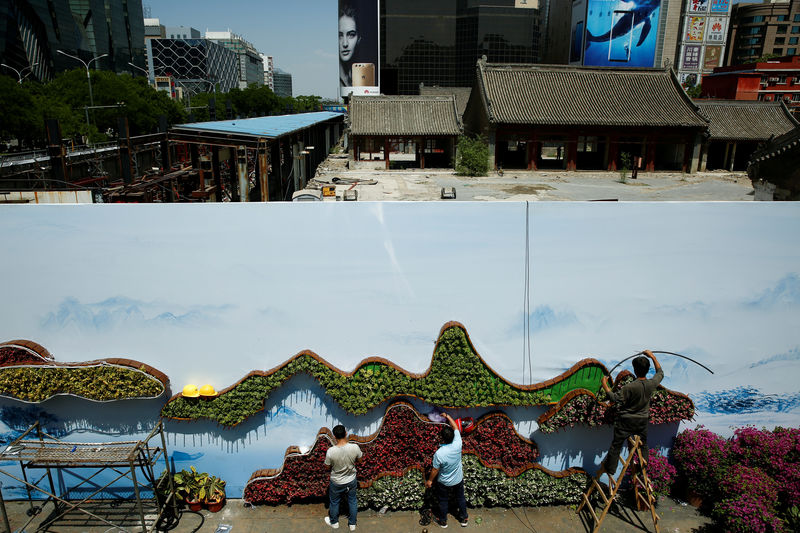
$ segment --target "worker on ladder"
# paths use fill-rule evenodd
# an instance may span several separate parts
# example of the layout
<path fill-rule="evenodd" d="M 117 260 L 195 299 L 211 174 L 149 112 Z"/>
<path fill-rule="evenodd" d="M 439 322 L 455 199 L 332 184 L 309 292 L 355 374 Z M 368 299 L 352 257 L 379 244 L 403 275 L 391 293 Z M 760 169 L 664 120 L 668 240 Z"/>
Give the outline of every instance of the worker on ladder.
<path fill-rule="evenodd" d="M 608 398 L 617 405 L 617 412 L 614 423 L 614 430 L 612 442 L 607 455 L 596 475 L 597 479 L 605 472 L 610 478 L 614 475 L 617 469 L 623 443 L 631 436 L 639 435 L 641 439 L 641 453 L 646 464 L 648 459 L 647 432 L 649 418 L 650 400 L 656 388 L 664 376 L 662 369 L 657 359 L 651 351 L 645 349 L 644 353 L 647 357 L 641 355 L 635 358 L 632 363 L 636 380 L 623 386 L 619 392 L 612 391 L 607 382 L 607 376 L 602 377 L 601 384 Z M 648 357 L 654 362 L 655 374 L 652 378 L 646 379 L 650 368 Z"/>

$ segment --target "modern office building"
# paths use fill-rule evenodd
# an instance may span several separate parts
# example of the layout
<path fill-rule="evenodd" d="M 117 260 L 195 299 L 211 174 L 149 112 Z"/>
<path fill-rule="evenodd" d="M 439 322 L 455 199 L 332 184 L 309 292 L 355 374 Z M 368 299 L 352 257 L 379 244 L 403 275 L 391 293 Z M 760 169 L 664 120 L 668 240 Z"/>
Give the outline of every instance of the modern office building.
<path fill-rule="evenodd" d="M 709 98 L 774 102 L 784 102 L 796 116 L 800 116 L 800 55 L 775 58 L 766 61 L 716 68 L 711 75 L 703 76 L 702 87 L 702 97 Z"/>
<path fill-rule="evenodd" d="M 141 0 L 4 0 L 0 5 L 0 61 L 18 70 L 30 69 L 32 78 L 40 80 L 50 80 L 56 73 L 82 66 L 77 60 L 58 53 L 59 49 L 87 61 L 104 54 L 109 54 L 92 64 L 93 68 L 112 70 L 119 72 L 131 70 L 128 61 L 145 68 L 144 29 Z"/>
<path fill-rule="evenodd" d="M 275 67 L 273 73 L 274 89 L 273 89 L 276 95 L 282 97 L 293 97 L 292 88 L 292 75 L 279 68 Z"/>
<path fill-rule="evenodd" d="M 476 61 L 484 55 L 492 62 L 535 63 L 541 61 L 543 26 L 547 19 L 547 9 L 551 0 L 397 0 L 380 0 L 380 88 L 382 94 L 417 94 L 420 83 L 430 86 L 471 87 L 476 75 Z"/>
<path fill-rule="evenodd" d="M 157 18 L 144 18 L 144 36 L 145 40 L 153 38 L 166 38 L 166 29 L 164 25 L 160 24 L 160 20 Z"/>
<path fill-rule="evenodd" d="M 148 56 L 154 78 L 170 77 L 184 93 L 190 96 L 199 92 L 226 91 L 238 86 L 239 76 L 237 57 L 235 53 L 216 43 L 205 39 L 149 39 L 146 43 Z"/>
<path fill-rule="evenodd" d="M 766 55 L 797 55 L 800 50 L 800 0 L 757 3 L 740 3 L 734 6 L 731 18 L 730 44 L 725 65 L 734 65 L 752 62 Z"/>
<path fill-rule="evenodd" d="M 171 26 L 165 28 L 165 38 L 174 39 L 198 39 L 202 37 L 201 32 L 195 28 L 183 26 Z"/>
<path fill-rule="evenodd" d="M 223 46 L 236 54 L 239 68 L 239 88 L 243 89 L 253 84 L 260 86 L 264 84 L 264 68 L 263 61 L 260 54 L 254 46 L 240 36 L 230 31 L 214 32 L 206 31 L 205 38 Z"/>
<path fill-rule="evenodd" d="M 260 54 L 262 60 L 263 66 L 263 83 L 267 86 L 274 91 L 274 68 L 273 57 L 262 54 Z"/>

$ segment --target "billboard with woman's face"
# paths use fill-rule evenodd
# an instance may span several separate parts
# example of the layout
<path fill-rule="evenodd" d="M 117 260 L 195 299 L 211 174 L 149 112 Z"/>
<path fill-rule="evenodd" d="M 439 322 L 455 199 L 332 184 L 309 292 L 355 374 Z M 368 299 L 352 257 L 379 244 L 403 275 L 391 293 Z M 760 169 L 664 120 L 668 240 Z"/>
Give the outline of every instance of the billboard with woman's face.
<path fill-rule="evenodd" d="M 338 46 L 340 95 L 345 97 L 352 93 L 356 95 L 379 94 L 379 27 L 378 0 L 340 0 L 338 18 Z"/>

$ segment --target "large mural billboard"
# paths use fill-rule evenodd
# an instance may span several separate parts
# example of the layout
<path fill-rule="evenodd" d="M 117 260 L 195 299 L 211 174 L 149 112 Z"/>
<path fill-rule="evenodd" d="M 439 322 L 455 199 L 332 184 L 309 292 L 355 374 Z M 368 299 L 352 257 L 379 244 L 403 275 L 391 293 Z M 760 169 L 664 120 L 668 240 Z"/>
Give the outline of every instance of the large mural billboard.
<path fill-rule="evenodd" d="M 170 463 L 178 470 L 195 467 L 226 479 L 228 495 L 258 502 L 286 502 L 282 489 L 295 482 L 298 495 L 325 489 L 322 461 L 327 441 L 317 431 L 340 424 L 365 440 L 365 456 L 380 457 L 400 473 L 413 464 L 419 449 L 428 460 L 437 443 L 429 415 L 438 408 L 475 421 L 475 433 L 464 441 L 480 458 L 485 443 L 516 451 L 493 456 L 510 484 L 525 470 L 524 494 L 534 493 L 543 470 L 593 469 L 606 451 L 612 435 L 610 425 L 587 418 L 585 405 L 595 406 L 599 380 L 625 358 L 644 349 L 682 354 L 704 364 L 712 373 L 680 357 L 658 354 L 666 375 L 649 437 L 650 446 L 667 449 L 680 428 L 703 424 L 724 436 L 743 425 L 798 427 L 800 423 L 800 336 L 800 203 L 553 203 L 539 202 L 383 203 L 310 204 L 225 204 L 44 206 L 0 205 L 0 276 L 6 281 L 0 320 L 0 414 L 0 443 L 9 443 L 37 420 L 47 433 L 65 441 L 96 443 L 142 439 L 164 415 Z M 25 498 L 26 492 L 19 481 L 0 476 L 4 498 Z M 64 381 L 42 390 L 14 377 L 33 374 Z M 209 385 L 220 394 L 199 398 L 180 394 L 187 385 Z M 99 380 L 63 378 L 65 371 L 86 372 L 93 366 Z M 379 476 L 379 460 L 363 466 Z M 395 439 L 398 428 L 415 438 Z M 348 238 L 331 238 L 331 227 Z M 15 468 L 11 460 L 0 462 L 0 468 Z M 116 365 L 97 363 L 115 357 Z"/>
<path fill-rule="evenodd" d="M 356 95 L 379 94 L 379 42 L 379 30 L 378 0 L 339 0 L 338 23 L 338 51 L 340 96 L 345 97 L 352 93 Z"/>
<path fill-rule="evenodd" d="M 586 19 L 585 47 L 583 64 L 589 66 L 646 67 L 654 67 L 654 62 L 661 2 L 657 0 L 588 0 Z"/>
<path fill-rule="evenodd" d="M 583 56 L 585 27 L 586 25 L 586 4 L 587 0 L 573 0 L 572 5 L 571 22 L 569 65 L 581 65 Z"/>

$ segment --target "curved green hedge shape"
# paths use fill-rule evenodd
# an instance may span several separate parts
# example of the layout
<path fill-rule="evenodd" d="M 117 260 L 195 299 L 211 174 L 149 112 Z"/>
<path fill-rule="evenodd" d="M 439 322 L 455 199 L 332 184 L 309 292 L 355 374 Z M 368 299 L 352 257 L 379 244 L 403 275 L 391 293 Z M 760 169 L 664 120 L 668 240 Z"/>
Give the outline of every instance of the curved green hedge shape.
<path fill-rule="evenodd" d="M 20 366 L 0 368 L 0 395 L 31 403 L 38 403 L 57 395 L 73 395 L 95 401 L 105 401 L 136 398 L 155 398 L 165 391 L 165 382 L 147 373 L 146 365 L 135 368 L 104 362 L 87 364 L 82 366 Z"/>
<path fill-rule="evenodd" d="M 251 372 L 236 384 L 220 392 L 213 400 L 199 401 L 176 395 L 164 407 L 161 413 L 164 417 L 188 420 L 208 418 L 227 426 L 236 425 L 264 408 L 264 402 L 270 393 L 296 374 L 307 373 L 316 378 L 330 396 L 345 410 L 353 414 L 364 414 L 384 401 L 398 396 L 417 397 L 431 404 L 447 408 L 494 406 L 533 406 L 557 402 L 563 395 L 576 388 L 599 389 L 601 377 L 608 373 L 602 363 L 593 359 L 585 359 L 558 377 L 539 384 L 523 386 L 508 382 L 492 370 L 477 353 L 470 340 L 464 326 L 457 322 L 448 322 L 441 329 L 429 369 L 423 374 L 408 373 L 383 358 L 367 358 L 350 374 L 331 365 L 311 351 L 301 352 L 282 365 L 271 370 Z"/>

